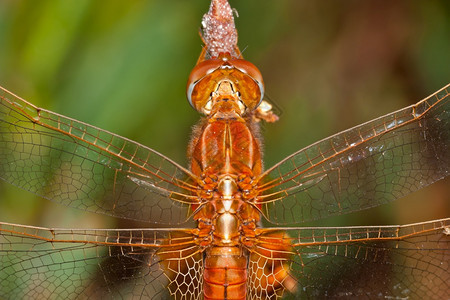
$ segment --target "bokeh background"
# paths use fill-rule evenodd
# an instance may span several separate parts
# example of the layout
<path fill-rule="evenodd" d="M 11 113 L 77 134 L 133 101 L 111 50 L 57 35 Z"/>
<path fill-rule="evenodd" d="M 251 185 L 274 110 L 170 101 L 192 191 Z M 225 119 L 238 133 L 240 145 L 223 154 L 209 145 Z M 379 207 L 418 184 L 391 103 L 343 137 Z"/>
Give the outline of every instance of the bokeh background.
<path fill-rule="evenodd" d="M 186 149 L 191 129 L 200 116 L 191 109 L 185 98 L 185 84 L 190 71 L 195 64 L 202 45 L 198 33 L 202 16 L 209 8 L 208 0 L 134 1 L 47 0 L 35 1 L 1 0 L 0 5 L 0 85 L 37 105 L 125 136 L 152 148 L 186 166 Z M 269 167 L 295 151 L 332 134 L 414 103 L 446 85 L 450 80 L 450 1 L 366 1 L 236 0 L 230 2 L 240 15 L 236 20 L 239 35 L 239 45 L 245 57 L 259 67 L 265 79 L 267 95 L 282 115 L 279 123 L 264 125 L 265 147 L 265 166 Z M 117 227 L 114 220 L 60 206 L 0 181 L 0 220 L 33 225 L 59 227 Z M 450 201 L 450 183 L 447 179 L 408 197 L 369 211 L 316 223 L 323 225 L 341 225 L 398 224 L 448 217 Z"/>

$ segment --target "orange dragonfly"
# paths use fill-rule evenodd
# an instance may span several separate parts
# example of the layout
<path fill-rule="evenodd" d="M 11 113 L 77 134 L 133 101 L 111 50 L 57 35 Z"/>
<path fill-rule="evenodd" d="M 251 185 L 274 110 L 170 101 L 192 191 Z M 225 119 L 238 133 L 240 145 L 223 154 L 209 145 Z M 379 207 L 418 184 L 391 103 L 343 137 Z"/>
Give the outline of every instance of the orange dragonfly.
<path fill-rule="evenodd" d="M 188 96 L 191 105 L 207 116 L 194 131 L 190 147 L 190 168 L 184 168 L 158 152 L 127 139 L 73 119 L 36 107 L 2 88 L 0 92 L 0 177 L 6 181 L 49 199 L 78 209 L 154 224 L 152 228 L 122 229 L 56 229 L 0 223 L 0 296 L 7 298 L 141 298 L 164 299 L 170 296 L 177 299 L 254 299 L 348 297 L 444 298 L 448 296 L 449 218 L 400 226 L 327 227 L 301 227 L 301 223 L 369 208 L 394 200 L 447 176 L 449 172 L 450 85 L 416 104 L 322 140 L 289 156 L 264 172 L 260 156 L 260 139 L 255 132 L 260 120 L 273 122 L 276 118 L 263 100 L 264 85 L 257 67 L 243 60 L 236 44 L 237 40 L 231 10 L 226 1 L 213 1 L 210 11 L 203 19 L 205 47 L 189 79 Z M 272 223 L 275 227 L 262 227 L 261 221 Z"/>

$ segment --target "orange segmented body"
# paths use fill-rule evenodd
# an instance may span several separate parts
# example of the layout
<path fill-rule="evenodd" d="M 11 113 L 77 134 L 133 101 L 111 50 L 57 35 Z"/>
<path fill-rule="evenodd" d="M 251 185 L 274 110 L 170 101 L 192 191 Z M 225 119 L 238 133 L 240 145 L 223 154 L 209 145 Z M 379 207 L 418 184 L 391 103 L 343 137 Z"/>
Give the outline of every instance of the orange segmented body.
<path fill-rule="evenodd" d="M 206 245 L 205 258 L 204 283 L 204 299 L 245 299 L 247 290 L 246 286 L 247 278 L 247 264 L 248 250 L 242 246 L 242 241 L 247 241 L 247 247 L 254 248 L 250 241 L 254 238 L 254 231 L 261 217 L 255 202 L 251 202 L 255 199 L 255 190 L 252 184 L 255 178 L 261 174 L 262 167 L 260 143 L 256 136 L 256 125 L 251 117 L 242 117 L 244 112 L 238 104 L 241 100 L 238 95 L 248 94 L 232 84 L 236 79 L 226 70 L 228 74 L 223 76 L 223 69 L 218 69 L 209 75 L 213 79 L 216 75 L 221 78 L 216 84 L 217 89 L 204 92 L 213 95 L 210 100 L 212 104 L 209 114 L 200 126 L 199 135 L 193 137 L 191 148 L 191 169 L 195 175 L 203 179 L 204 185 L 198 197 L 205 197 L 206 204 L 193 216 L 204 227 L 211 228 L 205 235 L 211 235 L 210 243 Z M 203 195 L 205 190 L 211 191 L 210 195 Z M 255 101 L 255 97 L 250 100 Z"/>
<path fill-rule="evenodd" d="M 187 88 L 188 99 L 195 109 L 206 114 L 206 119 L 202 121 L 191 142 L 188 155 L 191 159 L 191 171 L 198 177 L 203 179 L 204 185 L 199 195 L 206 203 L 194 216 L 200 227 L 210 229 L 202 234 L 211 237 L 205 245 L 205 268 L 203 278 L 204 299 L 246 299 L 248 287 L 248 266 L 258 254 L 249 256 L 250 251 L 255 251 L 255 231 L 261 219 L 258 204 L 254 201 L 258 195 L 254 180 L 262 174 L 261 144 L 258 137 L 258 124 L 252 116 L 262 100 L 264 89 L 262 77 L 258 69 L 252 64 L 238 57 L 234 57 L 228 52 L 218 52 L 237 48 L 236 44 L 226 44 L 215 50 L 219 56 L 206 59 L 205 54 L 209 51 L 207 43 L 196 65 L 189 78 Z M 251 274 L 256 274 L 255 280 L 262 281 L 264 276 L 272 276 L 260 293 L 265 298 L 282 293 L 283 287 L 282 282 L 289 276 L 286 272 L 277 278 L 264 272 L 259 272 L 255 269 Z M 289 253 L 290 245 L 281 243 L 277 246 L 278 250 Z M 265 265 L 269 266 L 276 263 L 271 259 L 266 259 Z M 232 15 L 227 15 L 227 22 L 233 22 Z M 210 12 L 214 13 L 214 2 Z M 272 268 L 266 272 L 278 271 Z M 210 190 L 208 196 L 203 193 Z"/>

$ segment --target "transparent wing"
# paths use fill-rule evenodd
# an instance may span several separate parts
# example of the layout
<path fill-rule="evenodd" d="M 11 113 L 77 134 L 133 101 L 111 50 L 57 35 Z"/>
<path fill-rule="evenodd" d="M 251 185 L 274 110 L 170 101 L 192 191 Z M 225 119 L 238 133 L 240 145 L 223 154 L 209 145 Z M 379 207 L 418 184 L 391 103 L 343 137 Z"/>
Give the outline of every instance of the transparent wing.
<path fill-rule="evenodd" d="M 107 298 L 166 299 L 171 295 L 179 300 L 181 295 L 191 295 L 187 299 L 197 299 L 201 293 L 203 268 L 202 256 L 189 230 L 132 229 L 128 230 L 88 230 L 52 229 L 0 223 L 0 299 L 98 299 Z"/>
<path fill-rule="evenodd" d="M 31 104 L 0 87 L 0 178 L 17 186 L 46 198 L 68 206 L 122 218 L 162 224 L 177 224 L 185 222 L 191 212 L 190 205 L 198 202 L 195 193 L 196 177 L 187 170 L 155 151 L 130 140 L 78 121 L 37 107 Z"/>
<path fill-rule="evenodd" d="M 450 169 L 450 84 L 439 91 L 414 105 L 342 132 L 318 142 L 293 154 L 266 171 L 259 180 L 258 185 L 261 194 L 256 200 L 264 216 L 270 221 L 277 224 L 292 224 L 319 219 L 338 214 L 348 213 L 380 205 L 404 196 L 449 175 Z"/>
<path fill-rule="evenodd" d="M 258 292 L 275 290 L 276 285 L 285 287 L 284 299 L 309 299 L 340 298 L 429 299 L 446 299 L 450 288 L 450 273 L 449 269 L 450 251 L 450 219 L 438 220 L 401 226 L 313 228 L 286 228 L 266 229 L 261 234 L 251 256 L 249 266 L 252 287 Z M 276 274 L 257 281 L 255 274 L 266 274 Z M 273 293 L 266 298 L 278 299 L 282 294 L 280 289 L 277 296 Z"/>

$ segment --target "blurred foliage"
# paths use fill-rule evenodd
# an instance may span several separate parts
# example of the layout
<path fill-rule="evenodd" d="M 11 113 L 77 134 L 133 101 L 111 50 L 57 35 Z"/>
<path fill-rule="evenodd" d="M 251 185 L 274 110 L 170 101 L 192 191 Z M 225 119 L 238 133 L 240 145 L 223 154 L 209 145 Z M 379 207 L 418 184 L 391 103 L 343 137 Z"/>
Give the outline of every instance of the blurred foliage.
<path fill-rule="evenodd" d="M 201 41 L 198 35 L 201 18 L 210 5 L 207 0 L 135 1 L 42 0 L 38 1 L 4 1 L 0 1 L 0 85 L 37 105 L 125 136 L 153 148 L 180 163 L 187 164 L 185 154 L 191 128 L 198 118 L 185 99 L 186 80 L 201 50 Z M 277 123 L 264 126 L 266 167 L 270 166 L 295 151 L 331 134 L 416 102 L 448 83 L 450 78 L 450 6 L 448 1 L 317 1 L 283 0 L 272 1 L 249 0 L 230 2 L 240 15 L 236 18 L 240 47 L 247 59 L 259 66 L 265 79 L 267 95 L 281 111 L 281 120 Z M 77 225 L 85 227 L 91 220 L 90 214 L 78 212 L 37 199 L 4 183 L 0 183 L 0 216 L 2 221 L 21 222 L 34 225 L 63 226 Z M 362 220 L 346 221 L 353 224 L 412 222 L 447 216 L 449 199 L 448 180 L 411 197 L 361 215 Z"/>

